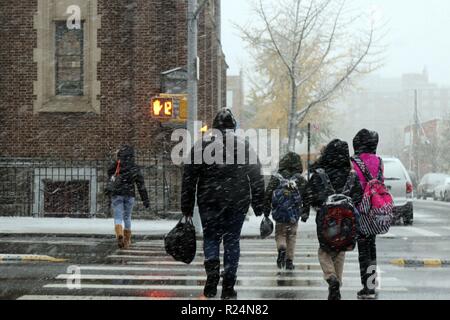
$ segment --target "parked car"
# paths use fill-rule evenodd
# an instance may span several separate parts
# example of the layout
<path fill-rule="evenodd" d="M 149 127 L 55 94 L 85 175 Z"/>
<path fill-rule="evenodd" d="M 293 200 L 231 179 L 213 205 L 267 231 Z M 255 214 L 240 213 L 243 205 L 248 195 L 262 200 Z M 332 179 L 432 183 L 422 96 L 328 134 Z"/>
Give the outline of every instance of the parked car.
<path fill-rule="evenodd" d="M 434 200 L 446 201 L 450 202 L 450 177 L 444 180 L 444 183 L 441 184 L 436 187 L 434 191 Z"/>
<path fill-rule="evenodd" d="M 440 173 L 431 173 L 426 175 L 422 178 L 421 182 L 418 187 L 417 194 L 418 199 L 422 198 L 426 200 L 429 197 L 435 197 L 435 188 L 440 185 L 444 183 L 447 178 L 450 178 L 450 176 L 446 174 Z"/>
<path fill-rule="evenodd" d="M 385 184 L 390 191 L 394 199 L 394 214 L 395 220 L 394 224 L 400 224 L 402 221 L 404 225 L 413 225 L 414 216 L 413 209 L 413 194 L 414 190 L 411 178 L 405 167 L 399 159 L 391 157 L 382 157 L 384 165 Z"/>

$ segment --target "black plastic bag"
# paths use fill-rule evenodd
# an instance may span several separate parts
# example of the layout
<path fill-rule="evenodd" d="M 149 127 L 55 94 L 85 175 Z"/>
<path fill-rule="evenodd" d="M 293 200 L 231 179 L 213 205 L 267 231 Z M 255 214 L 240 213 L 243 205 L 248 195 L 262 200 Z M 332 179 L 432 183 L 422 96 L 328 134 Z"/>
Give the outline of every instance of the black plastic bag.
<path fill-rule="evenodd" d="M 196 233 L 195 228 L 193 224 L 192 218 L 183 217 L 178 223 L 173 230 L 172 230 L 166 235 L 164 239 L 165 247 L 166 252 L 171 256 L 177 261 L 189 264 L 195 259 L 196 251 Z"/>
<path fill-rule="evenodd" d="M 260 226 L 260 230 L 261 238 L 264 239 L 268 238 L 273 232 L 274 228 L 274 225 L 272 221 L 269 217 L 265 217 L 262 221 Z"/>

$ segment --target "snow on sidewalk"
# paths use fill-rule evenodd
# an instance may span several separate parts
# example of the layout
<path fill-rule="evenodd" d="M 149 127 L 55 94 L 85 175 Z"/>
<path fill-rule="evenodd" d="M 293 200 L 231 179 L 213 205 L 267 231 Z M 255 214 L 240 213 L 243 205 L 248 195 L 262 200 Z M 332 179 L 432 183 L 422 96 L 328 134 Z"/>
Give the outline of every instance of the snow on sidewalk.
<path fill-rule="evenodd" d="M 64 218 L 40 218 L 18 217 L 0 217 L 0 234 L 47 234 L 62 235 L 66 234 L 75 235 L 112 235 L 114 223 L 113 219 L 86 219 Z M 179 222 L 175 220 L 132 220 L 132 226 L 133 234 L 145 236 L 160 236 L 166 234 Z M 243 236 L 258 236 L 260 233 L 259 229 L 262 217 L 249 216 L 247 221 L 245 221 L 242 233 Z M 306 225 L 301 222 L 300 231 L 313 231 L 315 227 L 311 218 Z"/>

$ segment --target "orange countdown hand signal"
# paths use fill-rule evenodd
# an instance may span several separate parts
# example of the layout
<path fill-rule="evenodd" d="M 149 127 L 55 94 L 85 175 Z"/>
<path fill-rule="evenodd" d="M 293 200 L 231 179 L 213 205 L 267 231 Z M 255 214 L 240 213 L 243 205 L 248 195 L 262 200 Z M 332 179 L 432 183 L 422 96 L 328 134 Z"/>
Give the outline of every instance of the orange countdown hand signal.
<path fill-rule="evenodd" d="M 151 102 L 151 113 L 152 117 L 162 119 L 172 119 L 174 115 L 173 108 L 173 99 L 171 98 L 164 98 L 156 97 L 158 98 L 153 98 Z"/>

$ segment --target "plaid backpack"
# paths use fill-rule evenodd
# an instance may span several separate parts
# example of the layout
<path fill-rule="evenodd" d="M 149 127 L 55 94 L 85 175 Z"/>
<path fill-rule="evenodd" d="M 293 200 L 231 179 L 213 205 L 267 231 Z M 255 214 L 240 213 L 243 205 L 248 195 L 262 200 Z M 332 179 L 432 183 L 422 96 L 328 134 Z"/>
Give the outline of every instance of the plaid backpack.
<path fill-rule="evenodd" d="M 382 181 L 382 161 L 380 158 L 380 165 L 378 177 L 374 179 L 364 162 L 358 157 L 352 159 L 360 169 L 367 181 L 367 185 L 363 193 L 362 201 L 358 208 L 360 215 L 360 231 L 365 235 L 380 235 L 388 233 L 393 219 L 393 213 L 394 205 L 393 198 L 388 189 Z"/>

